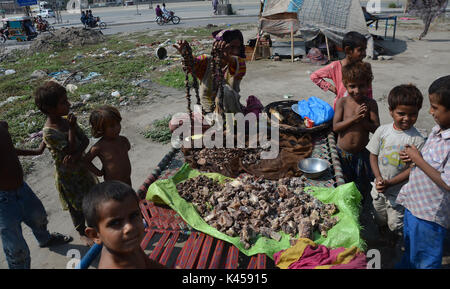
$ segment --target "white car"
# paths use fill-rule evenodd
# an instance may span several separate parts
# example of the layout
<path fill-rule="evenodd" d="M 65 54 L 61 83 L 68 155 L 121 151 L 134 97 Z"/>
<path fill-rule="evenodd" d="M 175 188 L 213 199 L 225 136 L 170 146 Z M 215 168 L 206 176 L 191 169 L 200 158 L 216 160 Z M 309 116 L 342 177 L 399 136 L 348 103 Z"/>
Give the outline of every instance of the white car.
<path fill-rule="evenodd" d="M 56 17 L 55 14 L 55 12 L 51 9 L 43 9 L 36 15 L 39 16 L 40 16 L 44 18 Z"/>

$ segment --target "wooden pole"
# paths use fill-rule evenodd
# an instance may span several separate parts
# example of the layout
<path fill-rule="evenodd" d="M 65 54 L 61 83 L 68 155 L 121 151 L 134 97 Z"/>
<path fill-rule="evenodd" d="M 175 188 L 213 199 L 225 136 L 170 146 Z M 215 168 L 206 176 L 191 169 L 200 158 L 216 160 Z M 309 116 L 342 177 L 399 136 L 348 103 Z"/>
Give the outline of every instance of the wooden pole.
<path fill-rule="evenodd" d="M 328 39 L 325 35 L 326 45 L 327 47 L 328 61 L 331 61 L 330 54 L 329 46 L 328 41 Z"/>
<path fill-rule="evenodd" d="M 294 24 L 295 23 L 291 22 L 291 62 L 294 62 L 294 37 L 293 28 Z"/>
<path fill-rule="evenodd" d="M 253 61 L 255 58 L 255 54 L 257 50 L 258 45 L 260 37 L 260 31 L 258 31 L 257 39 L 255 45 L 254 50 L 253 52 L 251 61 Z"/>

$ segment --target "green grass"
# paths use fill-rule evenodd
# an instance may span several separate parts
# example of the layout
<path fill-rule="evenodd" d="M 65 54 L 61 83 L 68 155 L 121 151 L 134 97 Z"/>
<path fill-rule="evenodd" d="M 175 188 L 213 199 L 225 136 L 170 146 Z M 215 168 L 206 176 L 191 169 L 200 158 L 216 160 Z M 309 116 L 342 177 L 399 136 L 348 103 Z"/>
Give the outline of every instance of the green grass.
<path fill-rule="evenodd" d="M 144 137 L 149 138 L 153 141 L 158 142 L 165 144 L 169 143 L 171 139 L 171 132 L 169 128 L 169 123 L 171 119 L 171 115 L 168 116 L 162 119 L 156 120 L 152 123 L 150 129 L 147 131 L 143 133 Z"/>
<path fill-rule="evenodd" d="M 48 73 L 66 70 L 70 72 L 81 71 L 85 77 L 91 72 L 96 72 L 102 75 L 85 84 L 75 83 L 78 89 L 72 93 L 68 93 L 69 100 L 72 104 L 83 101 L 80 96 L 86 94 L 92 94 L 92 98 L 83 105 L 72 110 L 78 115 L 78 121 L 89 135 L 87 119 L 91 110 L 99 105 L 108 104 L 118 106 L 123 99 L 133 99 L 138 102 L 150 93 L 147 89 L 139 87 L 131 83 L 135 80 L 150 78 L 160 84 L 178 89 L 184 89 L 185 76 L 180 64 L 170 60 L 158 60 L 154 54 L 141 56 L 138 52 L 135 57 L 129 58 L 117 55 L 123 52 L 128 51 L 139 46 L 159 42 L 164 42 L 169 39 L 173 43 L 182 38 L 193 40 L 211 39 L 211 33 L 216 30 L 231 27 L 223 26 L 218 27 L 175 28 L 168 31 L 144 32 L 106 36 L 106 41 L 98 44 L 73 47 L 57 47 L 53 52 L 44 52 L 27 55 L 25 51 L 18 51 L 0 63 L 0 67 L 4 69 L 14 69 L 17 73 L 6 76 L 0 76 L 0 103 L 11 97 L 21 96 L 20 99 L 7 103 L 0 107 L 0 119 L 8 121 L 13 143 L 19 146 L 28 146 L 27 139 L 30 134 L 40 131 L 45 123 L 45 116 L 37 108 L 34 103 L 33 91 L 45 81 L 50 79 L 31 79 L 31 74 L 36 70 L 43 70 Z M 103 48 L 116 52 L 101 58 L 96 58 L 87 56 L 94 54 L 98 55 L 105 52 Z M 116 89 L 121 93 L 121 98 L 113 98 L 110 93 Z M 255 25 L 236 25 L 232 28 L 247 29 Z M 169 71 L 159 71 L 158 67 L 169 67 Z M 193 46 L 194 55 L 199 53 L 199 48 Z M 168 138 L 167 131 L 163 133 L 162 139 Z M 77 55 L 85 55 L 81 58 L 77 58 Z M 32 147 L 39 145 L 33 142 Z"/>

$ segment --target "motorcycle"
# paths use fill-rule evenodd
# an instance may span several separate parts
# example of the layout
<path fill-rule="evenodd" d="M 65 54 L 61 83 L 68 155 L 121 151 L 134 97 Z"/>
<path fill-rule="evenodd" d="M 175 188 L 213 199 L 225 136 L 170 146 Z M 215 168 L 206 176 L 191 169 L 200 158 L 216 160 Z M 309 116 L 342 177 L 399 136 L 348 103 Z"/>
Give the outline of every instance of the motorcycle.
<path fill-rule="evenodd" d="M 85 28 L 89 27 L 90 28 L 94 28 L 99 27 L 101 29 L 106 29 L 107 25 L 105 22 L 100 21 L 100 17 L 93 17 L 94 20 L 89 22 L 84 23 Z"/>
<path fill-rule="evenodd" d="M 40 24 L 37 20 L 35 23 L 36 23 L 36 27 L 39 32 L 54 32 L 55 30 L 54 26 L 50 25 L 47 20 L 42 20 L 42 21 Z"/>
<path fill-rule="evenodd" d="M 0 30 L 0 43 L 5 43 L 8 38 L 9 40 L 8 34 L 8 30 L 7 28 L 3 28 L 1 29 Z"/>
<path fill-rule="evenodd" d="M 180 17 L 176 16 L 175 16 L 173 11 L 170 11 L 170 15 L 166 16 L 167 17 L 161 16 L 157 16 L 156 19 L 156 23 L 159 25 L 161 25 L 169 23 L 170 21 L 174 24 L 178 24 L 180 21 L 181 20 Z"/>

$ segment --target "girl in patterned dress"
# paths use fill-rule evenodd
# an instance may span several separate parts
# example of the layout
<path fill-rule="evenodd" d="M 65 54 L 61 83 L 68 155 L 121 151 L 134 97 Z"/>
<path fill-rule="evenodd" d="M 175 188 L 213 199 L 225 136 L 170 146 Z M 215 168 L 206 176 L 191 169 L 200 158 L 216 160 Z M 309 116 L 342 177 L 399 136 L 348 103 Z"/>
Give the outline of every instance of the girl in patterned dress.
<path fill-rule="evenodd" d="M 98 183 L 97 179 L 87 168 L 82 160 L 84 152 L 89 143 L 89 140 L 77 124 L 76 117 L 71 113 L 69 113 L 70 105 L 67 98 L 67 94 L 64 87 L 55 82 L 50 81 L 39 87 L 35 92 L 35 102 L 38 107 L 47 117 L 43 130 L 43 140 L 46 146 L 50 151 L 54 161 L 56 170 L 55 177 L 55 181 L 63 209 L 69 211 L 76 230 L 80 235 L 81 240 L 89 246 L 93 244 L 91 240 L 85 236 L 85 218 L 82 212 L 82 198 L 94 185 Z"/>

